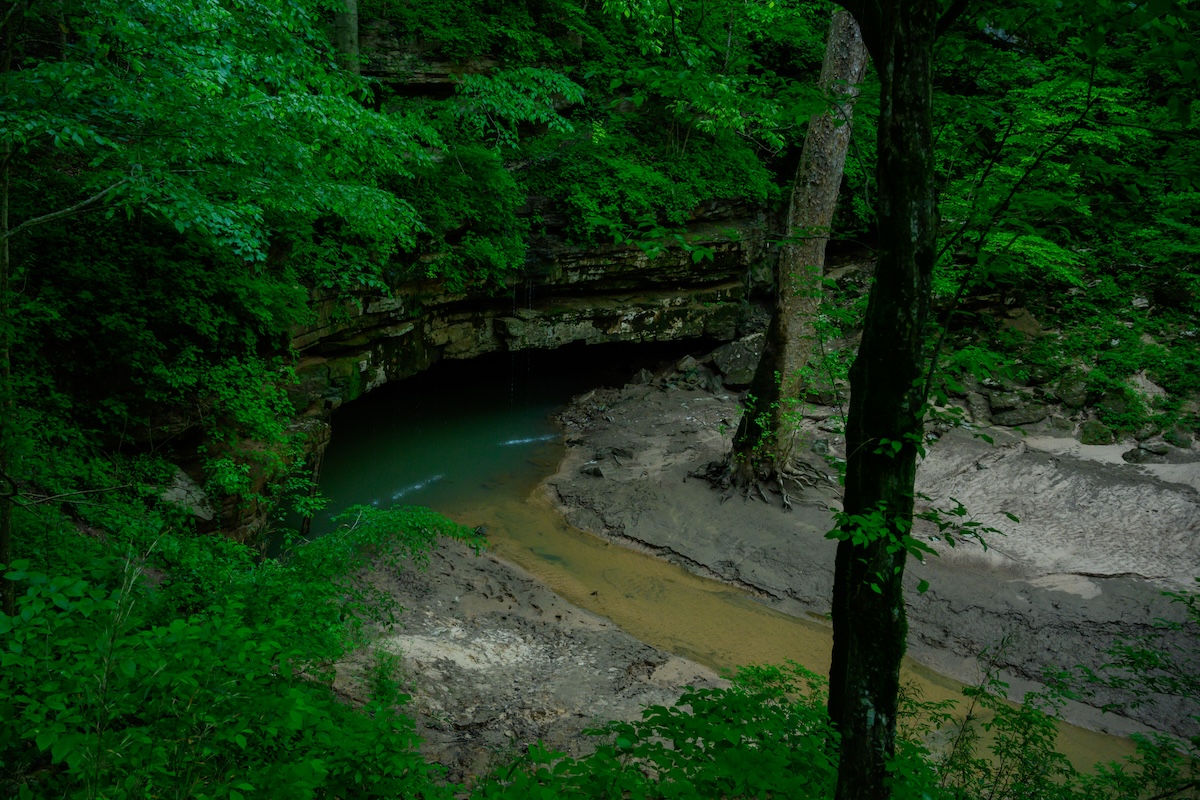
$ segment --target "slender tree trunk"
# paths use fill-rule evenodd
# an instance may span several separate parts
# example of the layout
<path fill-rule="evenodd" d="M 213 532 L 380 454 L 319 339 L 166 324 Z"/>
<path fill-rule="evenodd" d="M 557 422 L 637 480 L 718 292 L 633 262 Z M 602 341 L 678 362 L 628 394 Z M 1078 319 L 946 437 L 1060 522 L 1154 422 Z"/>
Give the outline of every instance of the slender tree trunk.
<path fill-rule="evenodd" d="M 359 22 L 358 9 L 358 0 L 343 0 L 343 11 L 337 13 L 335 19 L 335 47 L 342 57 L 342 66 L 355 74 L 360 74 Z"/>
<path fill-rule="evenodd" d="M 911 529 L 917 450 L 923 431 L 923 361 L 937 223 L 933 171 L 931 99 L 933 45 L 937 29 L 939 0 L 867 0 L 842 4 L 855 11 L 882 83 L 878 137 L 878 259 L 859 351 L 850 372 L 851 396 L 847 435 L 847 466 L 842 537 L 837 549 L 833 602 L 834 643 L 830 679 L 829 713 L 841 737 L 837 800 L 878 800 L 891 796 L 886 784 L 886 766 L 894 752 L 900 664 L 906 647 L 907 627 L 903 585 L 906 550 L 896 544 Z M 866 515 L 883 513 L 884 527 L 871 529 L 867 541 L 851 539 L 852 515 Z"/>
<path fill-rule="evenodd" d="M 10 221 L 9 215 L 11 174 L 13 146 L 10 140 L 4 144 L 0 173 L 0 563 L 6 567 L 12 562 L 13 510 L 17 494 L 17 486 L 11 470 L 13 395 L 11 359 L 12 341 L 12 328 L 10 290 L 11 252 L 9 245 Z M 6 23 L 0 26 L 0 75 L 6 74 L 11 67 L 13 45 L 15 40 L 14 26 L 6 15 Z M 15 614 L 15 584 L 3 577 L 4 570 L 0 568 L 0 609 L 9 616 Z M 15 8 L 5 8 L 4 13 L 13 12 Z"/>
<path fill-rule="evenodd" d="M 820 297 L 826 250 L 850 142 L 853 106 L 866 71 L 868 55 L 857 23 L 846 10 L 838 10 L 833 17 L 822 70 L 821 87 L 832 99 L 832 108 L 812 119 L 808 130 L 790 207 L 787 226 L 789 240 L 783 245 L 778 268 L 779 288 L 777 306 L 783 340 L 789 343 L 780 360 L 781 393 L 784 398 L 799 398 L 815 342 L 814 323 Z"/>
<path fill-rule="evenodd" d="M 11 363 L 11 321 L 9 290 L 11 258 L 8 235 L 10 227 L 9 219 L 10 178 L 12 145 L 7 142 L 4 149 L 2 166 L 0 166 L 0 565 L 9 566 L 12 560 L 13 510 L 17 489 L 10 467 L 11 437 L 11 422 L 13 410 Z M 0 605 L 4 613 L 11 616 L 15 613 L 15 587 L 11 581 L 0 576 Z"/>
<path fill-rule="evenodd" d="M 793 453 L 796 431 L 792 412 L 801 395 L 806 370 L 815 347 L 814 323 L 819 305 L 825 255 L 850 141 L 853 105 L 867 67 L 867 52 L 857 24 L 849 12 L 840 9 L 833 15 L 820 80 L 821 89 L 830 99 L 832 107 L 810 120 L 788 210 L 785 239 L 776 269 L 777 287 L 776 307 L 735 440 L 733 459 L 737 484 L 766 478 L 785 469 Z"/>

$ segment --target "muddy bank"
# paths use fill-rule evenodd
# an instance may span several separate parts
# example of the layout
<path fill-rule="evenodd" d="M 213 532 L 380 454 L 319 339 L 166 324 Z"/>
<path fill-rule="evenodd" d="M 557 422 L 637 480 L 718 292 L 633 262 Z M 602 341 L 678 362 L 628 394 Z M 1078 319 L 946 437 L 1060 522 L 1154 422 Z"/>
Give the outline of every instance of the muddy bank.
<path fill-rule="evenodd" d="M 463 781 L 517 755 L 539 740 L 553 748 L 577 755 L 590 747 L 583 730 L 610 720 L 637 718 L 645 705 L 673 703 L 684 686 L 711 686 L 722 683 L 713 671 L 640 642 L 605 619 L 567 602 L 517 567 L 485 552 L 479 556 L 459 543 L 446 542 L 432 557 L 427 569 L 377 570 L 371 577 L 407 609 L 396 627 L 381 633 L 373 648 L 399 656 L 401 667 L 398 677 L 412 697 L 408 710 L 416 718 L 424 752 L 432 761 L 447 766 L 450 780 Z M 363 652 L 339 665 L 338 688 L 352 701 L 363 701 L 375 653 Z"/>
<path fill-rule="evenodd" d="M 676 630 L 685 617 L 722 628 L 718 665 L 805 656 L 797 633 L 742 618 L 730 623 L 729 607 L 710 590 L 687 596 L 667 591 L 682 582 L 588 550 L 566 552 L 539 535 L 517 542 L 501 530 L 538 530 L 566 519 L 582 530 L 745 590 L 762 603 L 739 596 L 746 607 L 821 619 L 828 610 L 835 545 L 823 537 L 840 494 L 826 462 L 812 453 L 806 458 L 813 487 L 792 497 L 793 510 L 739 495 L 725 499 L 694 473 L 726 453 L 739 399 L 714 380 L 686 380 L 668 366 L 620 389 L 600 389 L 577 398 L 562 415 L 566 454 L 529 504 L 520 498 L 467 512 L 461 521 L 494 526 L 499 552 L 526 565 L 537 577 L 497 557 L 450 546 L 435 555 L 426 572 L 375 573 L 374 578 L 408 609 L 397 628 L 382 633 L 376 647 L 398 655 L 428 756 L 460 781 L 505 761 L 538 740 L 574 754 L 590 746 L 582 730 L 610 719 L 634 719 L 644 705 L 672 703 L 684 685 L 711 685 L 718 680 L 711 670 L 641 642 L 604 618 L 630 597 L 652 601 L 647 610 Z M 918 661 L 968 684 L 978 679 L 977 654 L 1006 641 L 998 660 L 1017 693 L 1033 685 L 1045 670 L 1099 664 L 1113 639 L 1147 632 L 1153 618 L 1175 613 L 1160 592 L 1188 585 L 1200 568 L 1195 454 L 1175 453 L 1174 463 L 1135 466 L 1121 460 L 1121 446 L 1086 447 L 1056 431 L 1032 427 L 1031 437 L 991 429 L 995 447 L 962 431 L 949 432 L 931 448 L 918 487 L 937 505 L 948 507 L 953 496 L 1008 535 L 989 537 L 987 550 L 969 542 L 949 550 L 927 530 L 921 531 L 944 555 L 910 567 L 910 650 Z M 835 408 L 809 408 L 807 447 L 839 453 Z M 1136 716 L 1156 728 L 1180 730 L 1194 708 L 1169 700 L 1140 707 Z M 360 698 L 374 657 L 366 652 L 342 665 L 339 686 L 351 699 Z M 1067 719 L 1093 729 L 1125 734 L 1135 722 L 1073 705 Z M 596 561 L 597 575 L 552 578 L 547 564 Z M 638 636 L 704 661 L 706 654 L 676 646 L 673 636 L 634 627 Z M 602 550 L 629 552 L 576 533 Z M 585 610 L 556 595 L 546 584 L 573 597 Z M 914 589 L 919 578 L 932 584 L 923 596 Z M 760 639 L 778 646 L 768 655 L 761 654 Z M 1092 763 L 1085 743 L 1077 763 Z M 1004 512 L 1020 516 L 1020 526 L 1009 522 Z"/>
<path fill-rule="evenodd" d="M 1178 615 L 1161 592 L 1186 586 L 1200 573 L 1200 496 L 1192 484 L 1200 472 L 1188 453 L 1161 467 L 1162 476 L 1083 446 L 1059 433 L 1029 427 L 1036 438 L 993 429 L 994 447 L 962 430 L 951 431 L 933 446 L 919 473 L 919 487 L 937 507 L 952 508 L 951 497 L 961 500 L 979 520 L 1006 533 L 988 537 L 988 549 L 967 541 L 952 549 L 935 540 L 933 528 L 921 531 L 943 555 L 910 567 L 910 652 L 917 660 L 967 683 L 978 679 L 977 654 L 1005 643 L 997 661 L 1018 692 L 1037 683 L 1045 671 L 1099 666 L 1113 640 L 1148 633 L 1153 619 Z M 726 453 L 737 411 L 737 396 L 701 382 L 689 384 L 668 370 L 620 389 L 600 389 L 577 399 L 562 416 L 569 450 L 557 473 L 546 482 L 547 491 L 569 521 L 581 528 L 739 586 L 790 613 L 823 615 L 828 612 L 835 544 L 823 538 L 839 498 L 835 479 L 820 478 L 785 511 L 778 503 L 737 496 L 725 500 L 694 473 Z M 1196 706 L 1163 698 L 1132 711 L 1134 718 L 1159 729 L 1187 731 Z M 834 409 L 813 408 L 808 421 L 810 441 L 837 454 L 840 445 Z M 1068 714 L 1078 724 L 1119 733 L 1129 730 L 1128 721 L 1075 706 Z M 810 454 L 807 460 L 815 474 L 831 472 L 822 458 Z M 932 586 L 924 595 L 915 591 L 921 578 Z M 1019 525 L 1008 520 L 1005 511 L 1021 518 Z"/>

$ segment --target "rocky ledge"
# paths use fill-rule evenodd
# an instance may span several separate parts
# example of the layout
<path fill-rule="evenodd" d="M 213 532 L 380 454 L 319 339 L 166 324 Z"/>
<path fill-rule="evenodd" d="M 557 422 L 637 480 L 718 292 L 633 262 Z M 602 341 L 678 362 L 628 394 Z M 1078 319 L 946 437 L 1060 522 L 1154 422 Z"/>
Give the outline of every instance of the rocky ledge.
<path fill-rule="evenodd" d="M 479 555 L 460 543 L 445 542 L 425 568 L 373 573 L 371 578 L 405 607 L 400 624 L 380 634 L 371 652 L 360 652 L 339 665 L 337 687 L 350 702 L 363 702 L 377 650 L 397 656 L 402 668 L 398 678 L 412 697 L 408 710 L 416 718 L 426 757 L 448 768 L 448 778 L 459 783 L 502 763 L 536 742 L 578 756 L 591 745 L 583 730 L 613 720 L 638 719 L 644 706 L 673 703 L 685 686 L 706 687 L 723 683 L 712 670 L 638 641 L 605 619 L 569 603 L 517 567 L 486 553 Z"/>
<path fill-rule="evenodd" d="M 1100 666 L 1114 641 L 1152 633 L 1155 618 L 1178 618 L 1180 611 L 1162 592 L 1192 586 L 1200 567 L 1200 451 L 1173 446 L 1170 464 L 1136 465 L 1120 458 L 1130 444 L 1085 445 L 1046 422 L 1028 426 L 1025 435 L 993 428 L 946 430 L 918 471 L 918 487 L 927 505 L 950 509 L 960 500 L 977 520 L 1004 533 L 987 535 L 987 548 L 971 540 L 948 548 L 932 526 L 917 531 L 942 554 L 909 567 L 910 652 L 916 659 L 967 683 L 978 679 L 978 656 L 987 648 L 1018 694 L 1041 680 L 1045 672 Z M 726 500 L 695 474 L 727 453 L 739 399 L 714 381 L 710 362 L 691 360 L 619 389 L 601 390 L 579 399 L 563 415 L 568 453 L 547 488 L 567 519 L 582 529 L 654 553 L 698 573 L 742 586 L 787 612 L 825 614 L 829 609 L 835 544 L 824 537 L 839 501 L 837 483 L 823 454 L 839 456 L 842 445 L 836 408 L 808 406 L 805 435 L 810 446 L 804 460 L 815 484 L 785 511 L 779 503 L 737 495 Z M 1193 733 L 1197 702 L 1159 697 L 1128 712 L 1133 718 L 1157 729 Z M 1073 721 L 1101 730 L 1128 731 L 1127 721 L 1077 705 L 1068 712 Z M 1099 695 L 1090 702 L 1099 705 L 1117 698 Z M 921 579 L 931 584 L 923 595 L 915 589 Z M 1195 640 L 1173 644 L 1195 649 Z"/>

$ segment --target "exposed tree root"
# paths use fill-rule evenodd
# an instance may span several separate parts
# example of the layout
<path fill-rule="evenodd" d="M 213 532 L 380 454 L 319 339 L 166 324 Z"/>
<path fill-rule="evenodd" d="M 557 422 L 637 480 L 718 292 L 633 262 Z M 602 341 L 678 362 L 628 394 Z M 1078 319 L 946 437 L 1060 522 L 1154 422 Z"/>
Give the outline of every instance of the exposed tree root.
<path fill-rule="evenodd" d="M 711 462 L 696 471 L 689 473 L 689 477 L 706 480 L 713 488 L 721 492 L 722 503 L 739 494 L 746 500 L 761 500 L 769 505 L 779 504 L 786 510 L 792 509 L 794 502 L 804 493 L 823 488 L 835 488 L 836 480 L 812 464 L 793 460 L 780 469 L 734 462 L 730 457 L 720 461 Z"/>

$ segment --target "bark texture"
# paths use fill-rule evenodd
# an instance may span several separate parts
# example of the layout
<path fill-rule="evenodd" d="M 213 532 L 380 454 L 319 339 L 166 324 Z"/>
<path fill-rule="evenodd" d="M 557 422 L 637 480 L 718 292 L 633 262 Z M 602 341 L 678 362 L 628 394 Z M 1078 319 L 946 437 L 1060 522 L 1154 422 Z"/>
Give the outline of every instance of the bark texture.
<path fill-rule="evenodd" d="M 788 239 L 781 251 L 777 272 L 778 283 L 777 314 L 780 320 L 780 336 L 786 344 L 780 359 L 781 393 L 784 398 L 800 397 L 805 369 L 811 359 L 815 344 L 814 323 L 820 297 L 826 250 L 850 142 L 852 111 L 868 62 L 867 52 L 858 24 L 846 10 L 838 10 L 833 17 L 821 74 L 821 87 L 831 100 L 831 108 L 810 121 L 797 174 L 787 222 Z"/>
<path fill-rule="evenodd" d="M 342 66 L 355 74 L 359 74 L 361 69 L 360 58 L 358 0 L 343 0 L 343 10 L 337 13 L 335 19 L 335 48 L 341 56 Z"/>
<path fill-rule="evenodd" d="M 834 635 L 829 704 L 830 715 L 842 738 L 836 799 L 841 800 L 879 800 L 890 796 L 885 767 L 894 753 L 900 663 L 906 648 L 907 623 L 903 587 L 906 550 L 897 543 L 911 528 L 917 449 L 923 430 L 923 360 L 937 222 L 933 168 L 931 109 L 932 55 L 938 20 L 938 0 L 868 0 L 842 3 L 856 14 L 881 80 L 877 178 L 878 258 L 860 348 L 850 373 L 851 397 L 848 424 L 844 523 L 836 557 L 832 608 Z M 883 512 L 884 526 L 854 540 L 850 516 Z"/>
<path fill-rule="evenodd" d="M 785 241 L 776 268 L 777 297 L 776 307 L 735 440 L 734 465 L 744 473 L 734 482 L 742 484 L 786 470 L 794 450 L 796 432 L 789 412 L 802 395 L 805 372 L 816 346 L 814 324 L 819 302 L 826 249 L 850 141 L 853 105 L 867 66 L 867 52 L 857 23 L 848 11 L 838 10 L 833 16 L 819 82 L 830 103 L 830 107 L 810 120 L 788 210 Z"/>
<path fill-rule="evenodd" d="M 10 290 L 11 254 L 9 245 L 10 231 L 10 189 L 13 149 L 11 142 L 6 142 L 0 163 L 0 564 L 6 568 L 0 570 L 0 611 L 10 616 L 15 613 L 15 584 L 2 576 L 12 559 L 13 513 L 17 490 L 10 463 L 13 406 L 12 371 L 11 365 L 12 347 L 12 328 Z M 0 53 L 0 74 L 7 73 L 11 66 L 15 34 L 12 26 L 8 21 L 0 27 L 2 46 Z"/>
<path fill-rule="evenodd" d="M 11 262 L 9 244 L 9 207 L 12 146 L 6 143 L 0 168 L 0 563 L 5 569 L 0 569 L 1 576 L 12 560 L 13 518 L 13 506 L 16 501 L 17 486 L 11 475 L 10 459 L 11 443 L 10 422 L 13 412 L 11 361 L 11 322 L 10 318 L 9 279 Z M 10 581 L 0 576 L 0 611 L 9 616 L 15 614 L 15 585 Z"/>

